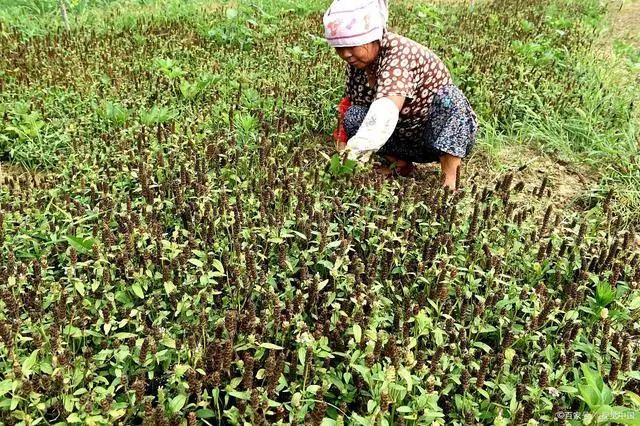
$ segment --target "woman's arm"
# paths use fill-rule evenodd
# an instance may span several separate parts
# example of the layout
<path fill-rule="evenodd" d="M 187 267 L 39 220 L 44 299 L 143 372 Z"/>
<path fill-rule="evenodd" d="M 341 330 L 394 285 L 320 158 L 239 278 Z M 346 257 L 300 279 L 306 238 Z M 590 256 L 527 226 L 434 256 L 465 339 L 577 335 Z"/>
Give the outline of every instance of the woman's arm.
<path fill-rule="evenodd" d="M 399 111 L 401 111 L 403 107 L 406 97 L 404 96 L 397 96 L 393 95 L 395 96 L 387 96 L 388 99 L 392 100 L 397 107 Z"/>
<path fill-rule="evenodd" d="M 393 133 L 398 122 L 400 112 L 404 103 L 405 97 L 401 96 L 388 96 L 379 99 L 373 102 L 364 120 L 357 133 L 348 141 L 347 146 L 350 159 L 367 162 L 372 154 L 385 145 Z"/>

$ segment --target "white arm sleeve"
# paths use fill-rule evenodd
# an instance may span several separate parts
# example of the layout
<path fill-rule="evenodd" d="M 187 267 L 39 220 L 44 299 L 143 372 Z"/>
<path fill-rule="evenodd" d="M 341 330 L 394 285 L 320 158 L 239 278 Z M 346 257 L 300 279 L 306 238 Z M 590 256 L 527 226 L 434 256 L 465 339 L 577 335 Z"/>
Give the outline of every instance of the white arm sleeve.
<path fill-rule="evenodd" d="M 399 120 L 399 110 L 395 103 L 390 99 L 385 97 L 377 100 L 372 103 L 368 112 L 364 120 L 357 133 L 347 142 L 347 148 L 350 152 L 349 158 L 353 159 L 357 159 L 365 162 L 369 160 L 370 155 L 380 149 L 389 139 L 393 133 Z"/>

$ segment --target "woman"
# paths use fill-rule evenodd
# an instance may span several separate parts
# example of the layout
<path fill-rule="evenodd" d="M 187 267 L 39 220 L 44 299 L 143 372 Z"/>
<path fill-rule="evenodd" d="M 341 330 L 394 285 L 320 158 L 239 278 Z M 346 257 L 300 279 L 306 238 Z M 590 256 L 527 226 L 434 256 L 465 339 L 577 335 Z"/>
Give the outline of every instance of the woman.
<path fill-rule="evenodd" d="M 416 42 L 387 30 L 388 11 L 386 0 L 335 0 L 324 16 L 325 38 L 347 64 L 347 98 L 343 100 L 352 104 L 344 113 L 342 124 L 349 142 L 339 148 L 346 148 L 349 158 L 367 162 L 373 152 L 387 159 L 400 175 L 409 175 L 413 169 L 413 163 L 440 162 L 444 178 L 444 184 L 455 190 L 457 170 L 462 158 L 467 156 L 475 143 L 477 128 L 477 119 L 466 97 L 453 83 L 447 67 L 432 51 Z"/>

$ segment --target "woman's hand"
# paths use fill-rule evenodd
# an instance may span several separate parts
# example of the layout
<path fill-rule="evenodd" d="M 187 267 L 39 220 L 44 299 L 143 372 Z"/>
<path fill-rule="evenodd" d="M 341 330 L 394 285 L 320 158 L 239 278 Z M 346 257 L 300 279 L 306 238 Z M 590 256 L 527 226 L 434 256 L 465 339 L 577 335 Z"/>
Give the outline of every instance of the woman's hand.
<path fill-rule="evenodd" d="M 400 109 L 398 105 L 405 98 L 398 96 L 392 97 L 384 97 L 377 100 L 372 103 L 361 125 L 357 132 L 347 143 L 347 149 L 350 150 L 348 158 L 367 163 L 372 153 L 377 152 L 389 139 L 392 135 L 398 122 Z"/>
<path fill-rule="evenodd" d="M 365 138 L 357 135 L 350 139 L 345 149 L 347 153 L 347 159 L 355 161 L 359 161 L 362 163 L 366 163 L 369 161 L 372 154 L 378 150 L 376 149 L 372 149 L 367 146 L 369 141 Z"/>

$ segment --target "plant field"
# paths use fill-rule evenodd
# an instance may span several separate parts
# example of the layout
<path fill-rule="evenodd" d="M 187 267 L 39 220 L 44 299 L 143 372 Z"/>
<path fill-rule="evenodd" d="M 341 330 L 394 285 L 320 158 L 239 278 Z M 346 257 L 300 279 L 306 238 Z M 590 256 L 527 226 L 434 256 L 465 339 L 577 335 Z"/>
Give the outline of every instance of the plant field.
<path fill-rule="evenodd" d="M 71 32 L 64 31 L 55 2 L 0 2 L 0 252 L 0 424 L 179 425 L 430 425 L 640 424 L 640 240 L 635 233 L 640 205 L 635 60 L 628 50 L 605 63 L 596 53 L 607 12 L 597 1 L 515 0 L 435 5 L 417 1 L 391 3 L 391 28 L 433 48 L 444 60 L 480 115 L 484 129 L 477 151 L 460 177 L 457 193 L 440 186 L 438 176 L 424 168 L 416 177 L 391 180 L 332 155 L 337 103 L 343 95 L 344 66 L 322 38 L 321 17 L 329 1 L 82 1 L 69 6 Z M 523 178 L 524 167 L 489 168 L 492 157 L 504 147 L 526 147 L 587 168 L 597 182 L 571 206 L 557 205 L 550 177 Z"/>

